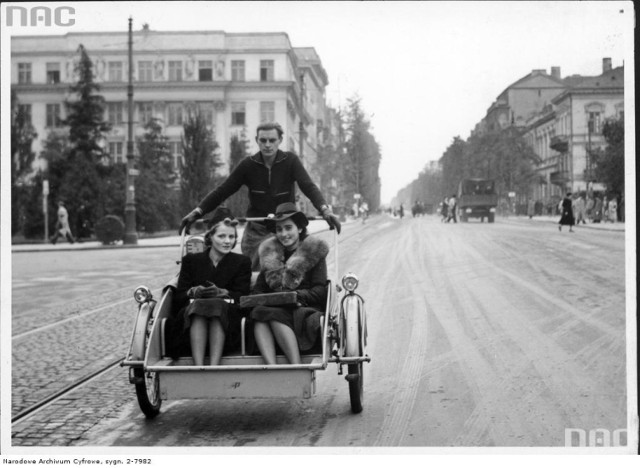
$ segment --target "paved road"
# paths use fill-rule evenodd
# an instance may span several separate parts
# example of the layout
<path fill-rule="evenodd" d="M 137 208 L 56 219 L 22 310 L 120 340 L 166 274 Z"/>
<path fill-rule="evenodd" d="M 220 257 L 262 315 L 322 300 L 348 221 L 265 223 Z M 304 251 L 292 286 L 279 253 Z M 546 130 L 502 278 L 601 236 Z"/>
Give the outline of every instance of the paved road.
<path fill-rule="evenodd" d="M 350 224 L 341 237 L 340 270 L 354 270 L 361 278 L 360 290 L 368 303 L 370 364 L 365 364 L 365 409 L 359 416 L 350 414 L 347 384 L 334 368 L 318 373 L 317 395 L 305 401 L 191 401 L 165 402 L 160 416 L 152 422 L 146 421 L 137 407 L 124 370 L 116 369 L 67 399 L 37 414 L 30 422 L 14 426 L 13 443 L 25 445 L 160 446 L 338 446 L 342 447 L 397 446 L 565 446 L 565 428 L 616 430 L 626 426 L 624 233 L 583 229 L 559 233 L 554 225 L 515 219 L 493 223 L 442 224 L 434 217 L 395 219 L 379 215 L 365 225 Z M 24 397 L 19 384 L 34 378 L 26 357 L 36 351 L 59 370 L 81 360 L 83 370 L 95 364 L 87 357 L 105 348 L 110 356 L 127 344 L 131 317 L 117 307 L 88 316 L 86 323 L 69 322 L 70 331 L 50 330 L 46 340 L 36 332 L 14 341 L 14 396 Z M 120 290 L 145 273 L 142 264 L 157 265 L 172 249 L 135 249 L 122 258 L 85 253 L 90 271 L 103 273 L 106 293 L 112 303 L 120 300 Z M 22 316 L 38 310 L 34 304 L 14 314 L 14 326 L 26 331 L 30 326 Z M 18 284 L 30 272 L 19 268 L 25 254 L 14 255 L 14 281 Z M 86 335 L 91 326 L 99 328 L 99 337 L 81 346 L 73 337 Z M 45 365 L 36 370 L 44 388 L 50 388 L 53 376 Z M 30 295 L 27 289 L 14 286 L 14 303 Z M 129 265 L 121 279 L 110 274 L 122 261 Z M 50 314 L 63 314 L 53 300 Z M 59 289 L 52 287 L 48 296 L 58 298 Z M 86 423 L 79 428 L 73 424 L 80 418 Z M 55 348 L 66 350 L 62 360 Z M 16 373 L 16 363 L 25 367 Z M 78 263 L 64 260 L 69 267 Z"/>

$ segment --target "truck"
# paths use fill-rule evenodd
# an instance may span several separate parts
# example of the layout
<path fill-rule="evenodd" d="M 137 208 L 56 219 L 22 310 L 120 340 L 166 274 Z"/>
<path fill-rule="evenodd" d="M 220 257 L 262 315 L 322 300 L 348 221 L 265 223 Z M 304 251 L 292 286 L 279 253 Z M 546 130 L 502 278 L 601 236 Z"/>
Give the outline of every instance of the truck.
<path fill-rule="evenodd" d="M 459 218 L 461 222 L 466 222 L 471 218 L 480 218 L 482 223 L 486 217 L 489 223 L 493 223 L 495 219 L 495 215 L 498 198 L 495 187 L 495 180 L 490 179 L 472 178 L 460 180 L 458 191 L 458 198 L 457 205 Z"/>

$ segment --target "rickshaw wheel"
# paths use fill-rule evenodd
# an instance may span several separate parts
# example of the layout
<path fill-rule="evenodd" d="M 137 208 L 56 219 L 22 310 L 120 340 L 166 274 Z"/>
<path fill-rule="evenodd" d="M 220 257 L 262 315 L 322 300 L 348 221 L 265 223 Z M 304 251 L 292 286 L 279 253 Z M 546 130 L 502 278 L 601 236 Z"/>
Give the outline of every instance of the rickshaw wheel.
<path fill-rule="evenodd" d="M 136 368 L 134 371 L 136 395 L 140 408 L 147 418 L 151 419 L 159 414 L 161 405 L 158 374 L 155 372 L 146 372 L 141 368 Z M 153 324 L 153 318 L 147 322 L 144 343 L 144 348 L 146 351 Z"/>
<path fill-rule="evenodd" d="M 359 309 L 357 308 L 352 310 L 346 315 L 345 326 L 345 354 L 349 357 L 359 357 L 362 353 L 360 346 L 361 326 L 360 322 Z M 348 365 L 348 374 L 346 378 L 348 382 L 351 407 L 353 413 L 360 413 L 363 409 L 362 405 L 363 395 L 363 362 Z"/>
<path fill-rule="evenodd" d="M 358 362 L 360 363 L 348 365 L 348 377 L 350 401 L 352 412 L 356 414 L 362 412 L 363 408 L 362 404 L 363 396 L 363 362 Z"/>
<path fill-rule="evenodd" d="M 159 414 L 162 401 L 161 401 L 159 393 L 159 382 L 157 373 L 153 372 L 145 372 L 144 369 L 138 368 L 134 370 L 134 376 L 139 383 L 135 383 L 136 394 L 140 408 L 147 418 L 151 419 Z"/>

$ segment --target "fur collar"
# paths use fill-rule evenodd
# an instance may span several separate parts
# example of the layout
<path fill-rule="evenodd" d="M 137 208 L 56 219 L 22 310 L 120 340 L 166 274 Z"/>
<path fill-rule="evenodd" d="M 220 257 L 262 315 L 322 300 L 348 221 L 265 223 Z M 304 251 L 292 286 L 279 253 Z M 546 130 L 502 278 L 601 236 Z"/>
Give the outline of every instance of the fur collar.
<path fill-rule="evenodd" d="M 268 238 L 260 244 L 258 252 L 261 270 L 265 272 L 265 279 L 270 288 L 276 291 L 284 289 L 295 290 L 301 283 L 306 273 L 314 267 L 329 254 L 329 246 L 324 240 L 309 236 L 302 242 L 285 263 L 285 253 L 284 246 L 274 237 Z"/>

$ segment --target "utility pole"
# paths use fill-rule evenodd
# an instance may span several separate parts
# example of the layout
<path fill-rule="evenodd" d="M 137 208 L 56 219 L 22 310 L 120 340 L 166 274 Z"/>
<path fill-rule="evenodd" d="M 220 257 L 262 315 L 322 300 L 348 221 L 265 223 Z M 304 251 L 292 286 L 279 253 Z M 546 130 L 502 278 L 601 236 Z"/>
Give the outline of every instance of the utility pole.
<path fill-rule="evenodd" d="M 129 71 L 127 92 L 128 100 L 128 124 L 127 159 L 126 188 L 125 217 L 125 232 L 123 242 L 125 244 L 137 244 L 136 218 L 134 178 L 136 171 L 134 167 L 134 152 L 133 129 L 133 86 L 132 33 L 132 17 L 129 17 L 129 24 L 128 58 L 129 66 Z"/>

